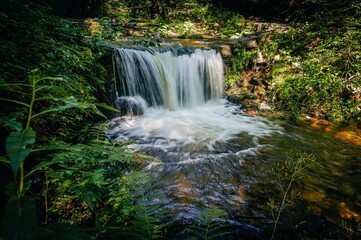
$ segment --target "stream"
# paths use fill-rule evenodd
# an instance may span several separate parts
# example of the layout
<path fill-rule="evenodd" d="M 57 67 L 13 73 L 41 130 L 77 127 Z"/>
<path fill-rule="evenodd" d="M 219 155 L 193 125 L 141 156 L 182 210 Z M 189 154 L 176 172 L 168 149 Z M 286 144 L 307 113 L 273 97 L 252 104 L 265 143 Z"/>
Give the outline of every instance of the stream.
<path fill-rule="evenodd" d="M 223 63 L 219 53 L 213 50 L 171 50 L 139 49 L 117 48 L 116 53 L 119 79 L 117 107 L 121 110 L 122 116 L 113 119 L 107 134 L 111 142 L 132 139 L 132 143 L 128 147 L 134 151 L 151 156 L 161 161 L 147 164 L 143 169 L 155 183 L 151 190 L 156 202 L 162 202 L 166 213 L 162 215 L 164 221 L 173 220 L 166 239 L 188 239 L 192 236 L 187 227 L 199 224 L 200 214 L 210 209 L 221 210 L 222 214 L 215 218 L 230 233 L 215 239 L 270 239 L 274 221 L 272 214 L 272 205 L 279 206 L 289 183 L 288 167 L 303 157 L 305 167 L 297 174 L 297 178 L 292 184 L 286 200 L 291 200 L 282 212 L 277 228 L 278 239 L 304 239 L 309 236 L 315 239 L 330 238 L 337 235 L 342 239 L 350 239 L 346 236 L 357 236 L 357 226 L 361 221 L 361 151 L 360 147 L 336 138 L 330 133 L 301 124 L 295 125 L 279 121 L 273 122 L 261 117 L 247 115 L 241 106 L 233 104 L 222 98 L 223 88 Z"/>

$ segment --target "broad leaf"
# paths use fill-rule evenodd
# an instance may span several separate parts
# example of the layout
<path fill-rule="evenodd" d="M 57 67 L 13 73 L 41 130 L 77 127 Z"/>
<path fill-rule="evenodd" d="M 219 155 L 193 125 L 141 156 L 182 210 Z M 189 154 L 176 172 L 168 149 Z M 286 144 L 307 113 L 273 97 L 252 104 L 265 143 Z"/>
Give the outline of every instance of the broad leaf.
<path fill-rule="evenodd" d="M 75 107 L 77 107 L 82 103 L 79 103 L 77 99 L 73 96 L 70 96 L 66 98 L 50 98 L 53 100 L 57 101 L 61 101 L 66 104 L 47 109 L 43 111 L 33 115 L 33 118 L 38 117 L 38 116 L 52 112 L 57 112 L 61 111 Z"/>
<path fill-rule="evenodd" d="M 68 240 L 91 239 L 86 234 L 83 229 L 77 226 L 64 224 L 60 223 L 49 223 L 49 224 L 39 227 L 38 226 L 39 232 L 42 238 L 43 237 L 49 239 L 64 240 Z"/>
<path fill-rule="evenodd" d="M 96 103 L 95 105 L 99 107 L 101 107 L 108 110 L 116 112 L 119 112 L 119 110 L 111 106 L 104 103 Z"/>
<path fill-rule="evenodd" d="M 31 129 L 27 129 L 23 131 L 21 131 L 11 132 L 9 136 L 7 137 L 6 142 L 6 152 L 8 153 L 10 161 L 10 165 L 11 165 L 15 177 L 21 164 L 29 154 L 30 153 L 30 149 L 25 146 L 31 144 L 35 143 L 36 132 Z"/>
<path fill-rule="evenodd" d="M 37 220 L 36 213 L 35 202 L 28 196 L 24 196 L 19 199 L 16 197 L 12 197 L 9 201 L 5 207 L 3 216 L 1 224 L 2 232 L 4 239 L 34 239 L 37 234 L 36 225 Z"/>

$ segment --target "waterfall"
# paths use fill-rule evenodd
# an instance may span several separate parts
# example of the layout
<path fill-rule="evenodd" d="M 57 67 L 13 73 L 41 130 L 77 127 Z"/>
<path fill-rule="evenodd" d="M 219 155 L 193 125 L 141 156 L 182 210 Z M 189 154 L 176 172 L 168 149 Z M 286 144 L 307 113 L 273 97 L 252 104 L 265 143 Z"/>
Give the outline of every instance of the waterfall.
<path fill-rule="evenodd" d="M 147 101 L 148 106 L 161 106 L 170 110 L 174 110 L 186 108 L 193 108 L 204 104 L 208 101 L 215 101 L 221 98 L 223 91 L 223 61 L 221 55 L 214 50 L 195 49 L 191 51 L 172 49 L 156 49 L 150 48 L 140 49 L 118 48 L 114 51 L 116 56 L 117 71 L 120 82 L 118 89 L 118 96 L 140 96 Z"/>
<path fill-rule="evenodd" d="M 185 219 L 197 219 L 199 211 L 207 207 L 219 206 L 231 213 L 236 213 L 243 200 L 243 187 L 248 180 L 240 181 L 244 170 L 243 163 L 245 158 L 253 159 L 263 147 L 264 139 L 283 131 L 278 125 L 259 117 L 251 117 L 244 114 L 242 108 L 238 105 L 233 104 L 222 98 L 223 90 L 223 62 L 220 54 L 213 50 L 157 49 L 139 49 L 117 48 L 116 53 L 116 64 L 119 77 L 117 107 L 121 115 L 112 120 L 106 133 L 108 138 L 111 142 L 130 140 L 125 142 L 129 150 L 154 157 L 161 162 L 150 162 L 142 169 L 149 174 L 150 182 L 158 183 L 150 190 L 162 202 L 166 203 L 170 218 L 181 222 Z"/>
<path fill-rule="evenodd" d="M 242 115 L 242 109 L 238 106 L 230 103 L 222 98 L 223 90 L 223 61 L 221 55 L 214 50 L 175 48 L 163 48 L 159 49 L 151 48 L 133 49 L 121 47 L 115 49 L 116 68 L 118 75 L 118 98 L 115 105 L 123 118 L 112 120 L 112 126 L 107 132 L 108 137 L 113 141 L 130 138 L 141 139 L 145 140 L 143 147 L 142 142 L 138 142 L 138 149 L 145 147 L 167 149 L 173 145 L 181 152 L 186 151 L 182 148 L 203 149 L 211 150 L 222 143 L 234 138 L 242 132 L 246 132 L 256 138 L 273 132 L 273 125 L 260 120 Z"/>

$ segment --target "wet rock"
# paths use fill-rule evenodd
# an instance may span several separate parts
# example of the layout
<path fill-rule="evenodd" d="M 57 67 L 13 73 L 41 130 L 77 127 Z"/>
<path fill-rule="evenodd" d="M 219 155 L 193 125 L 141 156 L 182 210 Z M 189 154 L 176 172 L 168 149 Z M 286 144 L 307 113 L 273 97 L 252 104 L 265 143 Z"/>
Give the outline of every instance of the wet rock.
<path fill-rule="evenodd" d="M 126 116 L 143 115 L 145 110 L 147 107 L 147 105 L 145 101 L 142 97 L 138 96 L 123 96 L 118 98 L 115 102 L 116 108 L 120 111 L 119 115 L 122 116 Z"/>
<path fill-rule="evenodd" d="M 254 94 L 246 92 L 244 92 L 240 94 L 234 94 L 227 96 L 227 100 L 233 103 L 237 104 L 241 104 L 246 100 L 255 100 L 257 98 Z"/>

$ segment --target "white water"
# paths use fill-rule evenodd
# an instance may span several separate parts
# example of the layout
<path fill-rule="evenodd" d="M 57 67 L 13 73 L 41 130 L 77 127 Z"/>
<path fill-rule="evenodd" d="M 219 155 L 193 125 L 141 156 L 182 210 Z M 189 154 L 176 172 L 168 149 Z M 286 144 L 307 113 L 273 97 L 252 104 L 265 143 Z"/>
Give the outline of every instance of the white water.
<path fill-rule="evenodd" d="M 138 50 L 132 49 L 120 48 L 116 50 L 116 60 L 118 68 L 118 75 L 120 79 L 120 88 L 118 94 L 120 96 L 134 96 L 138 95 L 144 98 L 147 102 L 149 106 L 160 106 L 172 110 L 176 110 L 182 108 L 191 108 L 201 105 L 210 100 L 217 100 L 221 98 L 223 91 L 223 62 L 220 54 L 213 50 L 206 50 L 196 49 L 190 55 L 182 51 L 180 55 L 175 51 L 168 51 L 162 52 L 152 49 Z"/>
<path fill-rule="evenodd" d="M 159 147 L 163 149 L 171 148 L 176 146 L 179 148 L 194 145 L 199 147 L 207 147 L 208 150 L 213 150 L 216 143 L 228 141 L 235 137 L 242 132 L 252 136 L 255 142 L 259 137 L 271 134 L 272 132 L 282 130 L 277 125 L 258 117 L 252 117 L 242 114 L 239 106 L 231 105 L 226 100 L 222 99 L 217 102 L 209 102 L 201 106 L 190 109 L 181 109 L 173 111 L 159 107 L 154 107 L 148 108 L 142 116 L 126 116 L 114 121 L 118 121 L 115 127 L 108 131 L 109 135 L 119 134 L 114 140 L 118 140 L 126 138 L 139 138 L 145 140 L 152 138 L 161 139 L 152 143 L 155 147 Z"/>
<path fill-rule="evenodd" d="M 108 132 L 110 139 L 114 141 L 131 138 L 141 140 L 130 146 L 137 150 L 148 153 L 159 158 L 170 153 L 178 155 L 179 162 L 193 160 L 190 156 L 194 153 L 221 154 L 226 153 L 239 154 L 246 149 L 224 147 L 223 145 L 233 139 L 245 134 L 251 143 L 251 148 L 258 148 L 258 138 L 282 130 L 279 126 L 262 118 L 246 116 L 242 112 L 239 106 L 234 105 L 221 98 L 223 90 L 223 61 L 219 53 L 214 50 L 205 50 L 197 49 L 190 53 L 183 52 L 179 55 L 175 50 L 162 52 L 152 49 L 140 50 L 120 48 L 117 52 L 117 60 L 119 77 L 122 86 L 119 91 L 120 102 L 129 98 L 129 105 L 137 105 L 142 106 L 143 115 L 137 116 L 130 115 L 114 119 Z M 135 103 L 136 99 L 140 104 Z"/>

